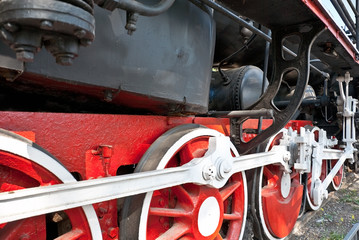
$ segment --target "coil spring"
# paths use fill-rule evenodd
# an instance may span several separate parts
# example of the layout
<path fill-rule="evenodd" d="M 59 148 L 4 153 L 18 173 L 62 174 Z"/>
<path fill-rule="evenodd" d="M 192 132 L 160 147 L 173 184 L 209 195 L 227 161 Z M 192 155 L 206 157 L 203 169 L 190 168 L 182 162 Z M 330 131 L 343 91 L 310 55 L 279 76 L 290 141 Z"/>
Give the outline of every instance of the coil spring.
<path fill-rule="evenodd" d="M 82 9 L 90 13 L 90 14 L 94 14 L 94 9 L 93 11 L 94 5 L 94 0 L 59 0 L 57 1 L 65 2 L 69 4 L 73 5 Z"/>

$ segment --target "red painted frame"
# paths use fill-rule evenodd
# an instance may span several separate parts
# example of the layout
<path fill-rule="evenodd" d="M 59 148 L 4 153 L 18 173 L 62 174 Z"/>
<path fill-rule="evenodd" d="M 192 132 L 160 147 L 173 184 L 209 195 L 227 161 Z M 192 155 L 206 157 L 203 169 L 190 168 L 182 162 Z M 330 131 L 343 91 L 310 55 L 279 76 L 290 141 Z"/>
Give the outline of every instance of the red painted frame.
<path fill-rule="evenodd" d="M 116 175 L 121 166 L 137 164 L 145 152 L 156 139 L 168 130 L 181 124 L 200 124 L 216 130 L 228 136 L 230 132 L 230 119 L 218 118 L 184 117 L 150 116 L 91 114 L 49 113 L 17 112 L 0 112 L 0 127 L 23 136 L 35 142 L 56 157 L 69 171 L 77 174 L 83 180 Z M 103 239 L 118 239 L 117 210 L 117 200 L 93 204 L 103 231 Z M 291 121 L 287 126 L 297 129 L 301 126 L 312 124 L 308 121 Z M 245 121 L 244 128 L 257 129 L 258 120 L 254 119 Z M 263 120 L 263 130 L 272 124 L 272 120 Z M 131 168 L 125 168 L 126 172 L 120 170 L 121 174 L 131 172 Z M 245 137 L 250 139 L 253 134 L 247 134 Z"/>

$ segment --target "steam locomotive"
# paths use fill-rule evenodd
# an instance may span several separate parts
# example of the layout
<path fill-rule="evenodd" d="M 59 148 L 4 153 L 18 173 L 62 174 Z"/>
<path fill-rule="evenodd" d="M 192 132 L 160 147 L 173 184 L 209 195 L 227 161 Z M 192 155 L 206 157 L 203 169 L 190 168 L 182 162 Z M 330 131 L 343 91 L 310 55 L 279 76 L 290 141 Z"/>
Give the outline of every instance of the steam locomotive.
<path fill-rule="evenodd" d="M 221 239 L 236 240 L 252 234 L 257 239 L 283 239 L 289 236 L 298 217 L 307 211 L 319 209 L 330 191 L 339 189 L 343 180 L 345 163 L 357 171 L 357 94 L 359 71 L 359 52 L 356 44 L 359 38 L 359 8 L 350 1 L 334 0 L 327 2 L 316 0 L 265 1 L 203 0 L 0 0 L 0 239 L 127 239 L 198 240 Z"/>

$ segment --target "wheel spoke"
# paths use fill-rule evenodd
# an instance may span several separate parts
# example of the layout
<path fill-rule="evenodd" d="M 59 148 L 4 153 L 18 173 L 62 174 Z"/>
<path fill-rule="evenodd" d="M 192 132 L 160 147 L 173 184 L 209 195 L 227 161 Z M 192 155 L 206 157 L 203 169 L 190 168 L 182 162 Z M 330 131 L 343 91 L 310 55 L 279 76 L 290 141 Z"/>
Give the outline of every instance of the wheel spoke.
<path fill-rule="evenodd" d="M 223 217 L 224 221 L 225 220 L 233 221 L 242 220 L 242 215 L 238 213 L 227 214 L 225 213 Z"/>
<path fill-rule="evenodd" d="M 240 221 L 231 221 L 230 223 L 230 227 L 226 235 L 225 239 L 230 239 L 228 240 L 235 239 L 239 239 L 240 233 L 238 230 L 239 228 L 240 230 L 243 223 Z"/>
<path fill-rule="evenodd" d="M 206 138 L 201 138 L 187 143 L 181 150 L 179 154 L 180 156 L 181 161 L 181 165 L 182 165 L 189 162 L 190 161 L 195 158 L 203 157 L 208 148 L 208 139 Z"/>
<path fill-rule="evenodd" d="M 218 234 L 214 240 L 223 240 L 222 236 L 219 234 Z"/>
<path fill-rule="evenodd" d="M 187 217 L 191 215 L 191 213 L 186 211 L 183 209 L 179 209 L 161 208 L 151 207 L 149 211 L 149 214 L 155 216 L 172 217 L 176 218 L 177 217 Z"/>
<path fill-rule="evenodd" d="M 183 203 L 183 204 L 192 206 L 194 205 L 193 200 L 190 194 L 184 187 L 180 185 L 180 186 L 171 187 L 173 192 L 176 196 L 179 202 Z"/>
<path fill-rule="evenodd" d="M 74 240 L 78 239 L 84 235 L 84 232 L 80 229 L 75 229 L 71 230 L 71 231 L 64 234 L 54 239 L 55 240 Z"/>
<path fill-rule="evenodd" d="M 226 185 L 225 186 L 225 187 L 220 190 L 220 194 L 222 198 L 223 202 L 224 201 L 230 196 L 234 193 L 233 192 L 241 186 L 241 182 L 239 181 L 235 181 L 237 182 L 231 182 Z"/>
<path fill-rule="evenodd" d="M 265 176 L 269 179 L 271 179 L 275 177 L 275 175 L 268 167 L 264 167 L 263 172 L 264 176 Z"/>
<path fill-rule="evenodd" d="M 299 173 L 297 172 L 295 172 L 293 171 L 290 176 L 292 180 L 293 179 L 295 178 L 298 177 Z"/>
<path fill-rule="evenodd" d="M 8 152 L 4 152 L 0 151 L 0 172 L 2 173 L 0 177 L 0 191 L 4 192 L 33 187 L 45 186 L 59 183 L 64 180 L 68 182 L 76 180 L 68 177 L 70 175 L 65 168 L 58 167 L 56 160 L 50 161 L 45 164 L 41 162 L 37 162 L 35 157 L 31 155 L 25 157 Z M 32 239 L 44 239 L 48 238 L 60 240 L 67 239 L 72 240 L 81 238 L 86 239 L 91 238 L 91 230 L 88 224 L 86 213 L 95 216 L 95 212 L 88 208 L 87 210 L 79 208 L 65 210 L 66 219 L 66 223 L 62 222 L 61 224 L 55 221 L 47 220 L 45 215 L 28 218 L 13 222 L 0 226 L 1 231 L 0 235 L 0 239 L 18 239 L 20 236 L 25 235 Z M 61 226 L 70 226 L 68 227 L 60 227 L 57 232 L 50 229 Z M 100 232 L 96 231 L 93 236 L 100 237 Z M 99 225 L 95 224 L 98 228 L 93 231 L 100 230 Z M 37 154 L 36 157 L 41 156 L 41 154 Z M 92 219 L 92 224 L 96 221 Z M 57 172 L 56 176 L 53 172 Z"/>
<path fill-rule="evenodd" d="M 1 192 L 13 191 L 18 190 L 24 189 L 24 187 L 9 183 L 8 183 L 4 182 L 6 183 L 1 184 L 0 189 Z"/>
<path fill-rule="evenodd" d="M 214 189 L 207 186 L 190 183 L 172 187 L 162 190 L 156 191 L 151 195 L 140 195 L 125 199 L 126 210 L 122 217 L 122 226 L 121 237 L 125 239 L 146 239 L 173 240 L 212 239 L 239 239 L 241 232 L 244 228 L 244 221 L 246 214 L 247 194 L 245 173 L 233 174 L 223 189 Z M 181 166 L 196 158 L 203 157 L 207 151 L 210 137 L 215 137 L 219 134 L 213 130 L 202 128 L 196 128 L 192 129 L 193 125 L 186 129 L 182 126 L 177 129 L 171 129 L 171 134 L 165 134 L 154 142 L 140 162 L 141 171 L 147 171 L 155 169 Z M 228 213 L 225 220 L 226 224 L 222 225 L 224 212 Z M 231 146 L 233 155 L 238 156 L 234 146 Z M 142 211 L 132 211 L 138 209 L 143 204 Z M 214 217 L 213 221 L 208 221 L 208 217 Z M 228 238 L 228 233 L 232 233 L 232 238 Z M 133 225 L 138 223 L 138 227 Z"/>
<path fill-rule="evenodd" d="M 180 238 L 184 235 L 189 232 L 189 230 L 188 226 L 182 223 L 175 223 L 174 225 L 163 234 L 156 239 L 157 240 L 170 240 L 168 239 L 175 240 Z"/>

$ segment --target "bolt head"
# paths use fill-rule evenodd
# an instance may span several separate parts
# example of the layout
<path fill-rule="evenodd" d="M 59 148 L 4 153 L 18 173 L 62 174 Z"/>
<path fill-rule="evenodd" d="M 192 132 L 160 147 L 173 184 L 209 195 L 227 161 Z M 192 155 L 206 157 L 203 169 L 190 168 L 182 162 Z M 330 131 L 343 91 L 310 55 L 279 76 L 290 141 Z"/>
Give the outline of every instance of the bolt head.
<path fill-rule="evenodd" d="M 56 63 L 64 66 L 71 66 L 73 63 L 73 57 L 71 56 L 57 56 L 56 59 Z"/>
<path fill-rule="evenodd" d="M 104 100 L 107 102 L 111 102 L 113 99 L 113 94 L 111 90 L 105 90 L 104 95 Z"/>
<path fill-rule="evenodd" d="M 86 33 L 86 31 L 82 29 L 78 29 L 80 30 L 76 30 L 75 33 L 74 33 L 77 38 L 81 39 L 85 37 Z"/>
<path fill-rule="evenodd" d="M 19 61 L 28 62 L 32 62 L 34 59 L 34 52 L 30 51 L 22 50 L 16 52 L 16 57 Z"/>
<path fill-rule="evenodd" d="M 228 159 L 226 162 L 225 160 L 222 164 L 223 169 L 224 173 L 229 173 L 232 169 L 232 164 Z"/>
<path fill-rule="evenodd" d="M 43 20 L 42 22 L 41 20 L 40 27 L 41 29 L 46 30 L 52 30 L 53 28 L 53 23 L 51 21 L 47 20 Z"/>
<path fill-rule="evenodd" d="M 215 166 L 212 164 L 204 166 L 202 173 L 204 179 L 207 181 L 214 179 L 216 175 L 216 171 L 217 173 Z"/>
<path fill-rule="evenodd" d="M 16 32 L 19 28 L 16 24 L 8 22 L 9 23 L 6 23 L 3 25 L 5 29 L 9 31 L 10 32 Z"/>
<path fill-rule="evenodd" d="M 115 238 L 116 237 L 118 233 L 118 229 L 113 227 L 110 227 L 108 230 L 108 234 L 111 238 Z"/>
<path fill-rule="evenodd" d="M 289 152 L 288 152 L 284 154 L 283 159 L 283 160 L 287 162 L 288 161 L 291 159 L 291 156 Z"/>
<path fill-rule="evenodd" d="M 86 47 L 92 44 L 93 41 L 92 40 L 83 38 L 83 39 L 80 40 L 80 44 L 85 47 Z"/>
<path fill-rule="evenodd" d="M 29 234 L 25 234 L 21 235 L 19 239 L 22 240 L 28 240 L 31 238 L 27 235 Z"/>

